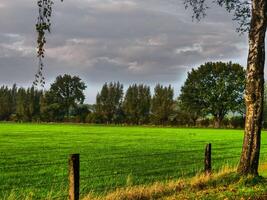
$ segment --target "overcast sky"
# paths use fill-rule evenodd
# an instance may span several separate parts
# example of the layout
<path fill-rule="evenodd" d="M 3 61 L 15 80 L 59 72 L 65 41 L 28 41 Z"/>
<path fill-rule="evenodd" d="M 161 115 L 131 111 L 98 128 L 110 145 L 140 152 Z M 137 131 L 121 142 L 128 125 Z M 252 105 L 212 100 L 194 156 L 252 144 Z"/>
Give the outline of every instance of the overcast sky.
<path fill-rule="evenodd" d="M 57 75 L 66 73 L 80 76 L 86 83 L 88 87 L 86 91 L 86 102 L 91 103 L 95 102 L 95 95 L 100 89 L 104 82 L 115 81 L 120 81 L 126 86 L 132 83 L 145 83 L 153 86 L 157 83 L 172 84 L 177 95 L 186 78 L 187 72 L 205 62 L 210 61 L 230 61 L 237 62 L 245 66 L 247 53 L 247 35 L 241 36 L 235 31 L 237 25 L 232 21 L 232 17 L 221 8 L 216 7 L 208 12 L 208 17 L 199 23 L 192 21 L 190 10 L 185 10 L 181 0 L 65 0 L 62 4 L 59 0 L 55 0 L 54 12 L 52 21 L 53 25 L 51 34 L 47 36 L 48 43 L 46 47 L 46 53 L 44 74 L 47 80 L 47 88 Z M 21 86 L 31 86 L 37 67 L 37 61 L 35 49 L 36 43 L 36 34 L 34 28 L 37 16 L 37 6 L 34 0 L 0 0 L 0 83 L 9 85 L 15 83 Z"/>

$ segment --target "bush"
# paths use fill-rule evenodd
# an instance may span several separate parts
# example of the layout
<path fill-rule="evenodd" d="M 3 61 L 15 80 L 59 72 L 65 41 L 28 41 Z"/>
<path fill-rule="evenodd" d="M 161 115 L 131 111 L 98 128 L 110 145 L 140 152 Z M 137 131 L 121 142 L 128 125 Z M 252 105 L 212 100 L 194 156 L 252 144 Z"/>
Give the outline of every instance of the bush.
<path fill-rule="evenodd" d="M 198 122 L 201 128 L 202 127 L 209 127 L 212 122 L 209 118 L 205 118 L 200 120 L 198 121 L 200 122 Z"/>
<path fill-rule="evenodd" d="M 235 116 L 233 117 L 229 120 L 231 127 L 236 128 L 244 128 L 245 120 L 242 116 Z"/>
<path fill-rule="evenodd" d="M 230 123 L 230 120 L 228 118 L 224 118 L 221 123 L 221 127 L 222 127 L 226 128 L 229 127 Z"/>

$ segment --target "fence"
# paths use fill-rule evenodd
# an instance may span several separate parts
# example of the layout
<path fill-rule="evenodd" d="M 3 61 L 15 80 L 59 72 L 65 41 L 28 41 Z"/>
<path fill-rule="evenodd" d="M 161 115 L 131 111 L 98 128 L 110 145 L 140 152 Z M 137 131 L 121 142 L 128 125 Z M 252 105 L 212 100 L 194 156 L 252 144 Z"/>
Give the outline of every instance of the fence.
<path fill-rule="evenodd" d="M 66 157 L 66 152 L 63 148 L 55 154 L 55 149 L 52 148 L 40 153 L 25 151 L 16 149 L 16 156 L 14 156 L 11 148 L 10 152 L 0 153 L 2 159 L 0 169 L 0 197 L 6 197 L 12 192 L 20 196 L 34 192 L 34 199 L 64 199 L 77 200 L 92 191 L 96 193 L 103 193 L 125 186 L 150 183 L 156 181 L 168 180 L 183 177 L 188 177 L 193 176 L 197 173 L 204 170 L 206 174 L 210 174 L 212 169 L 217 170 L 221 166 L 227 162 L 231 165 L 235 166 L 238 162 L 240 157 L 241 146 L 227 146 L 211 148 L 211 144 L 206 144 L 204 153 L 203 148 L 191 146 L 191 150 L 162 151 L 156 152 L 142 153 L 138 151 L 124 152 L 112 152 L 112 154 L 105 153 L 100 155 L 90 155 L 94 159 L 89 159 L 85 151 L 80 150 L 80 154 L 70 154 L 69 158 Z M 56 159 L 43 159 L 46 154 L 53 155 L 58 155 Z M 18 155 L 26 160 L 18 161 L 14 158 Z M 37 162 L 38 158 L 42 158 L 41 162 Z M 265 152 L 261 154 L 264 156 Z"/>

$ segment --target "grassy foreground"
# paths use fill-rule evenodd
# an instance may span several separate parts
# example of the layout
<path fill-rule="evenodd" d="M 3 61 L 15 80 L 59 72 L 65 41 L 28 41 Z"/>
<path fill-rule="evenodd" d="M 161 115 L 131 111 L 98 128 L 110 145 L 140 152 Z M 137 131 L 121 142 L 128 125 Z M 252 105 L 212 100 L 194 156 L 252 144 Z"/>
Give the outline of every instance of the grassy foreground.
<path fill-rule="evenodd" d="M 169 200 L 194 200 L 198 199 L 213 200 L 223 200 L 252 199 L 250 200 L 263 199 L 261 200 L 267 199 L 267 179 L 260 177 L 241 177 L 236 174 L 236 169 L 230 168 L 225 167 L 217 173 L 207 176 L 203 174 L 199 174 L 192 178 L 183 179 L 179 179 L 175 181 L 171 181 L 163 183 L 158 182 L 147 186 L 142 186 L 128 187 L 123 189 L 119 189 L 104 196 L 96 196 L 92 194 L 88 194 L 83 200 L 148 200 L 154 199 Z M 262 166 L 265 170 L 266 165 Z"/>
<path fill-rule="evenodd" d="M 212 143 L 212 162 L 214 171 L 218 171 L 223 165 L 236 166 L 241 150 L 243 134 L 243 130 L 205 129 L 173 128 L 129 127 L 116 127 L 81 125 L 47 124 L 9 124 L 1 123 L 0 128 L 0 199 L 8 199 L 11 194 L 18 199 L 24 199 L 30 196 L 34 199 L 40 198 L 61 199 L 67 199 L 68 181 L 68 155 L 72 153 L 80 153 L 81 183 L 81 196 L 85 197 L 90 192 L 101 195 L 109 193 L 121 187 L 150 184 L 156 182 L 163 182 L 167 180 L 176 180 L 180 178 L 190 178 L 203 169 L 203 160 L 205 143 Z M 261 161 L 267 160 L 267 134 L 263 131 Z"/>

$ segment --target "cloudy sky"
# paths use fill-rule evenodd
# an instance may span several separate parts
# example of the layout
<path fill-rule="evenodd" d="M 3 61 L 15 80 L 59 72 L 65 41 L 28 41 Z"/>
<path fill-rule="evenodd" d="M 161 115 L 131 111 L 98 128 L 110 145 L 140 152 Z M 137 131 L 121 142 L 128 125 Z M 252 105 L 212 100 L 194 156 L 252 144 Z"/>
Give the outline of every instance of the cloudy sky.
<path fill-rule="evenodd" d="M 47 80 L 47 88 L 57 75 L 66 73 L 80 76 L 87 84 L 86 94 L 88 103 L 93 103 L 97 92 L 104 82 L 119 81 L 127 85 L 135 82 L 148 84 L 153 86 L 157 83 L 172 84 L 177 95 L 181 86 L 185 80 L 187 72 L 191 69 L 205 62 L 222 60 L 238 62 L 245 66 L 247 51 L 247 35 L 240 36 L 235 30 L 236 24 L 231 21 L 232 17 L 221 8 L 211 9 L 208 13 L 208 17 L 199 23 L 192 21 L 190 10 L 185 10 L 181 0 L 65 0 L 62 4 L 59 0 L 55 0 L 52 32 L 47 38 L 48 42 L 46 52 L 44 73 Z M 37 16 L 37 6 L 35 1 L 29 0 L 0 0 L 0 83 L 9 85 L 16 83 L 21 86 L 31 86 L 37 67 L 36 48 L 36 34 L 34 28 Z"/>

